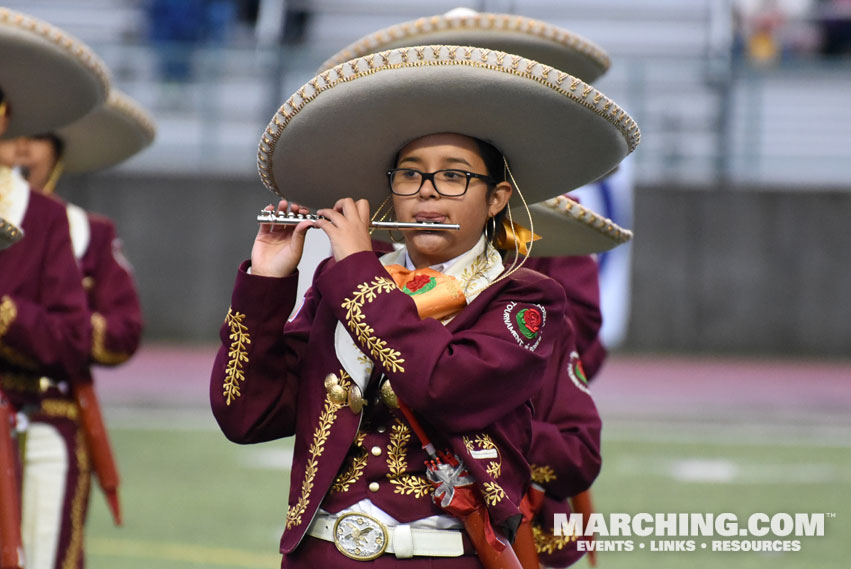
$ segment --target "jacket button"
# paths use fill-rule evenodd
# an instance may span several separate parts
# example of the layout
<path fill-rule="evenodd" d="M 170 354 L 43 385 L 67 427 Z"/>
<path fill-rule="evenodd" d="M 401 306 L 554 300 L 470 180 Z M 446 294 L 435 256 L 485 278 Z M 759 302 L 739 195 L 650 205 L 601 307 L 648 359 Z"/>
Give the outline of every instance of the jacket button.
<path fill-rule="evenodd" d="M 369 485 L 369 490 L 372 492 L 378 492 L 380 486 L 378 482 L 371 482 Z"/>
<path fill-rule="evenodd" d="M 374 456 L 380 456 L 382 451 L 380 447 L 378 446 L 373 446 L 371 449 L 371 454 Z"/>

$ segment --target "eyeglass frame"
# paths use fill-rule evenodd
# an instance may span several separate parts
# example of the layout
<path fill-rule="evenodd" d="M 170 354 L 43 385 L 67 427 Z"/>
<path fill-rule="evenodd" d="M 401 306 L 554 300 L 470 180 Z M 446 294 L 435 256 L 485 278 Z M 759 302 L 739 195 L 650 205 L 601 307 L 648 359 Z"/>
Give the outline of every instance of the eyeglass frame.
<path fill-rule="evenodd" d="M 472 178 L 480 179 L 486 182 L 489 186 L 499 184 L 500 182 L 486 175 L 480 174 L 459 169 L 443 169 L 431 172 L 425 172 L 412 168 L 393 168 L 386 172 L 391 193 L 398 196 L 407 197 L 413 196 L 419 193 L 426 181 L 431 181 L 434 190 L 440 195 L 444 197 L 460 197 L 466 194 Z M 445 194 L 439 190 L 434 178 L 438 173 L 447 172 L 456 172 L 464 175 L 466 179 L 466 184 L 464 190 L 459 194 Z M 400 171 L 407 171 L 416 172 L 422 176 L 421 182 L 417 190 L 411 193 L 401 194 L 393 190 L 392 178 L 393 174 Z"/>

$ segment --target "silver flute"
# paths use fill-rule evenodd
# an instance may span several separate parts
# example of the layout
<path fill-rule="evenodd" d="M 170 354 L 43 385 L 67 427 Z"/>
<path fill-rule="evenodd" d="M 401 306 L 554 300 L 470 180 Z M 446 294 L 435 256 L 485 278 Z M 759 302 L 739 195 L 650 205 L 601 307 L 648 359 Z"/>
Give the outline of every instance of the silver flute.
<path fill-rule="evenodd" d="M 460 230 L 460 224 L 452 224 L 422 221 L 424 222 L 376 221 L 372 221 L 369 226 L 376 229 L 389 230 L 397 229 L 400 230 Z M 325 219 L 324 217 L 313 214 L 298 214 L 291 212 L 284 213 L 266 210 L 261 210 L 257 217 L 257 223 L 269 223 L 277 225 L 296 225 L 303 221 L 310 221 L 314 222 L 320 219 Z"/>

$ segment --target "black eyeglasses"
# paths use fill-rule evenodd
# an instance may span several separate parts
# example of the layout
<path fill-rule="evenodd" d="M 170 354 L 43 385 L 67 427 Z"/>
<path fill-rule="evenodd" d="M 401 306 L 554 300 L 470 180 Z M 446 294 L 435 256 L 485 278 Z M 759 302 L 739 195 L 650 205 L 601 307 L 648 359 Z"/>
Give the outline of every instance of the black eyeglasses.
<path fill-rule="evenodd" d="M 387 173 L 389 179 L 391 192 L 396 195 L 405 196 L 415 195 L 419 192 L 426 180 L 430 180 L 438 194 L 449 197 L 457 197 L 465 194 L 472 178 L 484 180 L 489 185 L 497 184 L 497 181 L 485 175 L 454 169 L 446 169 L 428 173 L 408 168 L 390 169 Z"/>

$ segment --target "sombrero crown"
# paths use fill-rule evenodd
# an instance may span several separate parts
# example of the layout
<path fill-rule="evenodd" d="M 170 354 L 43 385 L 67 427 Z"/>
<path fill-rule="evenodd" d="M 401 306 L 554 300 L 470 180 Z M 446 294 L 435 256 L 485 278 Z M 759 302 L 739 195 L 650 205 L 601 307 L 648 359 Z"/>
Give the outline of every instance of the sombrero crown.
<path fill-rule="evenodd" d="M 11 110 L 10 122 L 4 137 L 9 138 L 47 132 L 67 124 L 81 117 L 106 99 L 109 88 L 109 79 L 106 66 L 86 45 L 53 25 L 21 13 L 0 7 L 0 87 Z"/>
<path fill-rule="evenodd" d="M 258 166 L 261 179 L 270 190 L 309 207 L 327 207 L 343 195 L 368 199 L 374 212 L 388 195 L 385 171 L 392 166 L 397 151 L 410 141 L 432 133 L 451 132 L 478 138 L 496 146 L 506 157 L 528 203 L 542 201 L 594 180 L 611 170 L 638 145 L 640 134 L 636 123 L 613 101 L 580 79 L 536 61 L 503 52 L 471 47 L 437 45 L 395 49 L 350 60 L 314 77 L 285 102 L 273 118 L 259 142 Z"/>
<path fill-rule="evenodd" d="M 445 14 L 422 18 L 392 26 L 370 34 L 354 42 L 325 61 L 320 68 L 319 73 L 351 59 L 390 49 L 420 45 L 452 45 L 473 46 L 517 54 L 553 67 L 589 82 L 596 80 L 609 68 L 610 59 L 603 49 L 582 36 L 539 20 L 511 14 L 479 13 L 470 9 L 455 9 Z"/>

